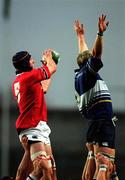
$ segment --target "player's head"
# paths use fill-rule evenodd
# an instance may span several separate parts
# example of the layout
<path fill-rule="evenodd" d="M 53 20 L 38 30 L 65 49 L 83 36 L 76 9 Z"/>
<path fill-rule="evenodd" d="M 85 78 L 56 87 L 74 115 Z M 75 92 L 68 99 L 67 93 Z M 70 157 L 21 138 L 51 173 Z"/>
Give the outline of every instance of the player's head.
<path fill-rule="evenodd" d="M 92 56 L 92 54 L 90 50 L 85 50 L 87 51 L 83 51 L 81 54 L 80 52 L 77 58 L 77 64 L 80 66 Z"/>
<path fill-rule="evenodd" d="M 33 66 L 30 62 L 32 59 L 30 54 L 26 51 L 19 51 L 21 52 L 17 52 L 12 58 L 13 66 L 15 67 L 16 71 L 17 74 L 23 72 L 29 71 L 33 69 Z"/>

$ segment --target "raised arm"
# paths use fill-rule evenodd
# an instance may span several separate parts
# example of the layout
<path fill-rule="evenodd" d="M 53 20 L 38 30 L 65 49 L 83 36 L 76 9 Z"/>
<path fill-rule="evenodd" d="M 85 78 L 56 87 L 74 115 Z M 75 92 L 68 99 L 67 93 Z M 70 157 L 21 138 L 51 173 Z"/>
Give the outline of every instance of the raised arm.
<path fill-rule="evenodd" d="M 76 20 L 74 23 L 74 29 L 76 33 L 78 41 L 79 54 L 80 53 L 84 51 L 88 50 L 88 47 L 86 43 L 84 34 L 85 30 L 84 29 L 83 24 L 81 24 L 79 20 Z"/>
<path fill-rule="evenodd" d="M 52 50 L 46 50 L 42 55 L 42 60 L 41 61 L 42 63 L 47 65 L 51 74 L 53 74 L 56 70 L 57 65 L 56 64 L 52 57 Z M 49 79 L 41 81 L 41 85 L 44 93 L 47 93 L 49 87 L 51 82 L 51 78 L 49 78 Z"/>
<path fill-rule="evenodd" d="M 42 59 L 44 56 L 44 62 L 48 68 L 51 74 L 55 73 L 56 71 L 57 66 L 53 59 L 52 58 L 52 50 L 48 49 L 50 50 L 45 50 L 47 51 L 43 52 Z"/>
<path fill-rule="evenodd" d="M 103 14 L 99 17 L 98 24 L 98 30 L 96 38 L 93 46 L 92 53 L 93 55 L 99 58 L 101 58 L 103 47 L 103 32 L 106 31 L 107 27 L 109 23 L 110 22 L 106 20 L 106 15 L 103 15 Z"/>

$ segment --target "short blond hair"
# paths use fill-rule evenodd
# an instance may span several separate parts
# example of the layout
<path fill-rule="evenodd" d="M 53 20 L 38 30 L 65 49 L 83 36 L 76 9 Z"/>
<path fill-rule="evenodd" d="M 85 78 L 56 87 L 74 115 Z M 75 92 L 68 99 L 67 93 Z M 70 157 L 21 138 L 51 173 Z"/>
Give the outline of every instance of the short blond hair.
<path fill-rule="evenodd" d="M 90 50 L 85 50 L 87 51 L 84 51 L 78 54 L 77 59 L 77 64 L 80 66 L 81 65 L 92 56 L 92 54 Z"/>

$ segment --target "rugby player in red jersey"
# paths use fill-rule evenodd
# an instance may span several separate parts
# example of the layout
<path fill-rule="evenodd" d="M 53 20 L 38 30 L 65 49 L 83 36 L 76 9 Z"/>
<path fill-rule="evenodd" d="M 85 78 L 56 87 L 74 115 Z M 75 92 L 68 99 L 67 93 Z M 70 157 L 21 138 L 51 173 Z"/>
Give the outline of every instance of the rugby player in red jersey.
<path fill-rule="evenodd" d="M 13 65 L 16 70 L 16 77 L 12 84 L 12 88 L 13 94 L 16 99 L 17 100 L 20 114 L 16 122 L 16 128 L 21 142 L 22 137 L 25 136 L 28 138 L 28 142 L 30 146 L 30 158 L 32 162 L 33 166 L 33 170 L 26 179 L 30 179 L 34 180 L 39 179 L 44 175 L 44 180 L 51 180 L 56 179 L 55 166 L 55 162 L 52 153 L 51 145 L 49 135 L 51 131 L 47 123 L 47 109 L 44 94 L 47 90 L 50 84 L 50 76 L 56 72 L 56 64 L 52 58 L 52 50 L 47 50 L 43 53 L 44 57 L 44 64 L 39 68 L 34 68 L 35 61 L 27 51 L 22 51 L 18 52 L 14 55 L 12 59 Z M 23 180 L 22 176 L 18 171 L 16 178 L 16 180 Z"/>

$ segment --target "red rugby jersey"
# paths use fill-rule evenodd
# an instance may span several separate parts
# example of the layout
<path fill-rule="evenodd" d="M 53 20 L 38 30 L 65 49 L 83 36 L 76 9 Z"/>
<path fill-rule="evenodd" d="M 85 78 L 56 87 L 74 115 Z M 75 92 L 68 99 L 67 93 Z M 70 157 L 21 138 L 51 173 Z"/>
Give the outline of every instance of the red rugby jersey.
<path fill-rule="evenodd" d="M 31 71 L 20 73 L 22 74 L 17 75 L 17 76 L 12 85 L 12 91 L 17 100 L 20 113 L 20 114 L 16 122 L 16 127 L 17 129 L 22 128 L 29 128 L 34 127 L 38 124 L 40 120 L 45 121 L 47 121 L 47 109 L 44 96 L 43 89 L 42 89 L 40 84 L 41 80 L 44 80 L 50 78 L 50 74 L 49 70 L 47 66 L 43 66 L 40 68 L 31 70 Z"/>

